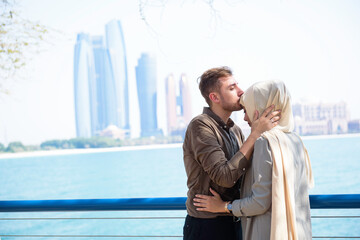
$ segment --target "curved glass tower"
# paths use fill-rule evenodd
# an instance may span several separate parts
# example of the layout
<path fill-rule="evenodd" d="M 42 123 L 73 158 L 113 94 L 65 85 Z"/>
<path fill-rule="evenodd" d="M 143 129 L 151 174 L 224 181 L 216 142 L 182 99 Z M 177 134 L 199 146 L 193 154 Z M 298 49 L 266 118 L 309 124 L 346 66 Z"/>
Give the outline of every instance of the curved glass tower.
<path fill-rule="evenodd" d="M 157 128 L 157 82 L 156 63 L 155 59 L 148 54 L 143 53 L 138 61 L 138 65 L 136 67 L 136 74 L 137 86 L 138 98 L 140 109 L 141 136 L 144 137 L 162 135 L 161 131 Z"/>
<path fill-rule="evenodd" d="M 109 22 L 106 26 L 106 45 L 109 51 L 110 63 L 112 67 L 112 71 L 115 85 L 116 105 L 117 103 L 116 112 L 116 118 L 117 122 L 115 125 L 123 129 L 130 129 L 129 118 L 129 109 L 128 86 L 128 80 L 127 65 L 126 56 L 125 45 L 122 28 L 119 20 L 114 20 Z"/>
<path fill-rule="evenodd" d="M 97 132 L 106 128 L 110 125 L 116 125 L 118 122 L 117 106 L 116 101 L 115 83 L 113 75 L 113 71 L 112 67 L 110 63 L 110 57 L 108 49 L 105 47 L 102 36 L 93 36 L 92 39 L 92 43 L 94 59 L 96 75 L 96 90 L 97 94 L 96 99 L 96 104 L 98 113 L 98 117 L 96 125 Z"/>
<path fill-rule="evenodd" d="M 93 56 L 90 41 L 89 35 L 81 33 L 77 37 L 77 41 L 75 46 L 74 57 L 74 88 L 75 106 L 76 128 L 76 132 L 78 137 L 91 137 L 95 129 L 94 122 L 96 118 L 97 112 L 95 106 L 94 100 L 94 96 L 96 96 L 95 87 L 95 73 Z"/>

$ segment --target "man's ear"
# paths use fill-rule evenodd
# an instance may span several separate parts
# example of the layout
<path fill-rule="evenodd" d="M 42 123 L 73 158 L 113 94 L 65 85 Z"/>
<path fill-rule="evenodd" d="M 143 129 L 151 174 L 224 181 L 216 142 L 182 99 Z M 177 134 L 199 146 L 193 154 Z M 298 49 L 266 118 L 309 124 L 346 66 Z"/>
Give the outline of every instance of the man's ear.
<path fill-rule="evenodd" d="M 209 95 L 209 97 L 212 102 L 219 103 L 220 100 L 218 94 L 215 92 L 211 92 Z"/>

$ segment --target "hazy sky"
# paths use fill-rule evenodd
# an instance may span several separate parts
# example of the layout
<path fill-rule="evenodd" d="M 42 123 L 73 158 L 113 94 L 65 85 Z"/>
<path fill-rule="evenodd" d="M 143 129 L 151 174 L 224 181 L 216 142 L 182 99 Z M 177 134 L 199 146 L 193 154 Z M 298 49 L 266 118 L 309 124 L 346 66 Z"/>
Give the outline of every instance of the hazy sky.
<path fill-rule="evenodd" d="M 208 68 L 226 65 L 231 67 L 240 85 L 244 90 L 254 82 L 271 79 L 280 79 L 284 81 L 292 94 L 293 102 L 307 100 L 335 103 L 344 100 L 348 105 L 352 120 L 360 117 L 360 96 L 359 92 L 360 68 L 360 1 L 354 0 L 304 0 L 298 1 L 276 0 L 227 1 L 214 0 L 213 9 L 205 1 L 195 0 L 144 1 L 126 0 L 113 1 L 109 0 L 61 0 L 29 0 L 18 1 L 21 15 L 26 18 L 62 32 L 56 39 L 52 38 L 52 44 L 45 47 L 47 50 L 33 57 L 24 74 L 27 79 L 19 80 L 10 87 L 11 94 L 0 98 L 0 142 L 21 141 L 26 144 L 37 144 L 48 139 L 67 139 L 75 136 L 74 102 L 73 97 L 73 52 L 77 33 L 84 32 L 93 35 L 104 35 L 105 24 L 114 19 L 120 20 L 123 27 L 128 63 L 131 107 L 131 127 L 136 137 L 139 133 L 139 121 L 135 74 L 135 67 L 142 52 L 150 52 L 156 56 L 158 72 L 158 111 L 159 127 L 166 128 L 164 89 L 166 76 L 172 72 L 177 79 L 182 72 L 187 74 L 193 87 L 193 115 L 199 114 L 205 104 L 198 90 L 196 79 Z M 146 3 L 140 12 L 138 7 L 142 2 Z"/>

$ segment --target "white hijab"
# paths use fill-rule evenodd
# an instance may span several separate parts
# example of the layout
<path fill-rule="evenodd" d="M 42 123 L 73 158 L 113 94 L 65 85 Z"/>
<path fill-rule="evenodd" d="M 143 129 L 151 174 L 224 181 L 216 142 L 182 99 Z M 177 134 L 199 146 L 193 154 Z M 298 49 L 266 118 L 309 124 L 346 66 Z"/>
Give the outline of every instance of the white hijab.
<path fill-rule="evenodd" d="M 262 134 L 268 141 L 270 146 L 273 158 L 272 189 L 272 207 L 271 230 L 271 240 L 286 239 L 293 240 L 297 239 L 296 220 L 294 192 L 294 172 L 293 155 L 287 144 L 288 140 L 285 133 L 294 131 L 294 123 L 291 105 L 291 97 L 285 85 L 282 81 L 273 80 L 256 83 L 247 89 L 240 99 L 240 103 L 244 106 L 250 120 L 253 121 L 254 113 L 257 109 L 260 115 L 267 107 L 274 104 L 276 110 L 281 110 L 281 118 L 278 125 L 271 130 Z M 304 154 L 306 161 L 306 171 L 308 179 L 308 183 L 309 187 L 313 187 L 314 183 L 309 156 L 304 146 Z"/>

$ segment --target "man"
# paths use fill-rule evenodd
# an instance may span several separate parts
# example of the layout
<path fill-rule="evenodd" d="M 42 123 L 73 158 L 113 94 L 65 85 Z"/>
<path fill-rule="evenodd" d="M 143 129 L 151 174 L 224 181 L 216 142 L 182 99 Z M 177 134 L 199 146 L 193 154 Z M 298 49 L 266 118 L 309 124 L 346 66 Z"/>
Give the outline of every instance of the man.
<path fill-rule="evenodd" d="M 249 138 L 244 143 L 244 137 L 241 130 L 230 118 L 231 113 L 242 109 L 239 100 L 243 92 L 239 87 L 232 75 L 232 70 L 226 67 L 208 69 L 200 78 L 199 88 L 209 107 L 205 107 L 202 114 L 194 118 L 190 123 L 186 132 L 183 148 L 184 163 L 188 179 L 187 184 L 189 189 L 186 204 L 188 214 L 185 221 L 184 230 L 184 240 L 226 240 L 241 239 L 240 226 L 231 215 L 197 211 L 192 199 L 198 194 L 210 195 L 210 188 L 218 192 L 224 201 L 232 201 L 239 197 L 240 179 L 250 164 L 249 160 L 253 150 L 255 141 L 264 132 L 276 126 L 280 117 L 278 111 L 272 112 L 273 106 L 266 109 L 259 119 L 256 111 Z"/>

